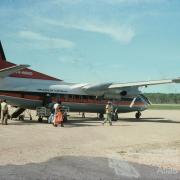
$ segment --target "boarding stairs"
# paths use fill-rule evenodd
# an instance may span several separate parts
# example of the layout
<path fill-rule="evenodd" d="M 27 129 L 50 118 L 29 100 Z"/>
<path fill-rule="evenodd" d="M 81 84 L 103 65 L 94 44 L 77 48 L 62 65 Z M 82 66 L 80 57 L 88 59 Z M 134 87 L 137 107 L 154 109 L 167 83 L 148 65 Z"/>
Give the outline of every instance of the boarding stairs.
<path fill-rule="evenodd" d="M 11 118 L 11 119 L 14 118 L 16 118 L 20 116 L 25 110 L 24 108 L 18 108 L 12 113 Z"/>

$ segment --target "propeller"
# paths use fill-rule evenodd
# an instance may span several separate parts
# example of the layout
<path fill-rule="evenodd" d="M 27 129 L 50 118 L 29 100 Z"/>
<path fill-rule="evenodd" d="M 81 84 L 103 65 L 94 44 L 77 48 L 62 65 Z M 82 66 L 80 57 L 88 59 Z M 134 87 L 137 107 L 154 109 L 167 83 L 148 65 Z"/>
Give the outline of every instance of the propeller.
<path fill-rule="evenodd" d="M 132 108 L 138 96 L 137 96 L 134 98 L 133 99 L 129 107 Z"/>
<path fill-rule="evenodd" d="M 135 103 L 136 99 L 140 96 L 142 95 L 138 94 L 139 95 L 135 96 L 129 106 L 131 109 Z M 148 86 L 144 86 L 141 88 L 141 92 L 143 92 L 143 90 Z"/>

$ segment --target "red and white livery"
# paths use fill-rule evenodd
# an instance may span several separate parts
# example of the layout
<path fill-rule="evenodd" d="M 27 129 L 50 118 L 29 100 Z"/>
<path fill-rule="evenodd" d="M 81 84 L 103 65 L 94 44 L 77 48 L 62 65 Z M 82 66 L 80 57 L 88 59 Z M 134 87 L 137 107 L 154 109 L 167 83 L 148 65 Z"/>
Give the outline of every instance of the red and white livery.
<path fill-rule="evenodd" d="M 86 84 L 78 83 L 68 83 L 60 79 L 52 77 L 48 75 L 29 69 L 27 65 L 17 65 L 7 61 L 4 53 L 3 48 L 0 41 L 0 99 L 6 99 L 9 104 L 13 106 L 19 107 L 19 109 L 35 109 L 47 103 L 50 99 L 55 102 L 60 101 L 65 105 L 69 107 L 70 112 L 93 112 L 100 113 L 101 117 L 104 112 L 107 101 L 110 100 L 112 101 L 115 108 L 116 115 L 120 113 L 136 111 L 136 118 L 140 118 L 140 112 L 147 109 L 149 102 L 139 89 L 141 87 L 146 87 L 150 85 L 154 85 L 172 83 L 180 83 L 180 78 L 164 80 L 146 81 L 142 82 L 122 83 L 111 83 L 113 82 L 95 84 L 85 83 Z"/>

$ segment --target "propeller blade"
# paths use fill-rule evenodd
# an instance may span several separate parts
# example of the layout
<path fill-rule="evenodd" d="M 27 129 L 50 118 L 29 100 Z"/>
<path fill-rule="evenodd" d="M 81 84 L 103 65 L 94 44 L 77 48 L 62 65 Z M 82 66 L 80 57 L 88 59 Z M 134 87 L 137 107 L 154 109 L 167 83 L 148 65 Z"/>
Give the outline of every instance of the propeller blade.
<path fill-rule="evenodd" d="M 117 107 L 114 112 L 116 113 L 118 109 Z"/>
<path fill-rule="evenodd" d="M 136 96 L 132 101 L 129 107 L 130 107 L 131 109 L 134 104 L 137 98 Z"/>
<path fill-rule="evenodd" d="M 139 95 L 138 95 L 135 97 L 134 98 L 131 103 L 129 107 L 132 108 L 135 102 Z M 146 87 L 147 86 L 143 86 L 141 89 L 142 94 L 143 92 L 143 91 Z"/>

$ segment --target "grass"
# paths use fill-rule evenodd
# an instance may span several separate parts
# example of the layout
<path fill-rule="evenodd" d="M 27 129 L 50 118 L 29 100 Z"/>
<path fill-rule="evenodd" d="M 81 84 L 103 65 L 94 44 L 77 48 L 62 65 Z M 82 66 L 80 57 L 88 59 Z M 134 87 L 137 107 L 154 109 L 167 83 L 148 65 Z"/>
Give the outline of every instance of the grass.
<path fill-rule="evenodd" d="M 153 104 L 149 106 L 149 109 L 166 110 L 180 110 L 180 104 Z"/>

